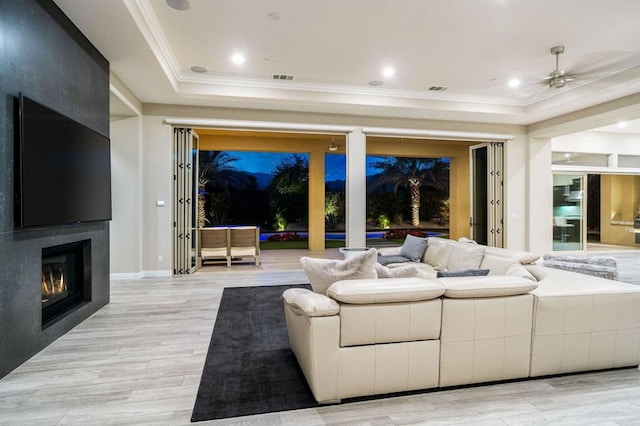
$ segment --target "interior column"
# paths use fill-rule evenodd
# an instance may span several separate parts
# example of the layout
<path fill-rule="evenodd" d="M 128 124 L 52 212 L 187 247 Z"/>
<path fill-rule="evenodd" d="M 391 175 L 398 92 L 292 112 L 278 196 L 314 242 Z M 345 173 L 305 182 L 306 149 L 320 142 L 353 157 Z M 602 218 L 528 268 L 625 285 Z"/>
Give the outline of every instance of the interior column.
<path fill-rule="evenodd" d="M 366 241 L 366 138 L 361 128 L 357 128 L 347 134 L 346 155 L 346 247 L 366 247 Z"/>
<path fill-rule="evenodd" d="M 324 141 L 321 145 L 317 144 L 313 146 L 310 152 L 309 165 L 309 203 L 308 207 L 309 214 L 308 218 L 309 224 L 308 229 L 309 235 L 308 246 L 309 250 L 316 251 L 320 251 L 325 249 L 325 158 Z"/>

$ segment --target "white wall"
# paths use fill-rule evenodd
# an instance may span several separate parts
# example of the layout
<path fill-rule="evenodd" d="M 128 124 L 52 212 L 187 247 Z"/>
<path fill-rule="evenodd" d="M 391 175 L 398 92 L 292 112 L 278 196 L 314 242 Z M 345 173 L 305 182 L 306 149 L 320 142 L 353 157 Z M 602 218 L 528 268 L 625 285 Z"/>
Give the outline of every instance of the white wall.
<path fill-rule="evenodd" d="M 580 153 L 607 154 L 634 155 L 640 155 L 640 135 L 625 134 L 598 132 L 582 132 L 559 137 L 552 138 L 552 150 L 558 152 L 567 152 L 565 151 Z"/>
<path fill-rule="evenodd" d="M 552 251 L 553 245 L 553 229 L 552 225 L 553 217 L 553 178 L 551 168 L 551 141 L 547 139 L 530 138 L 528 142 L 528 171 L 526 192 L 527 196 L 529 222 L 527 228 L 527 250 L 542 254 Z"/>
<path fill-rule="evenodd" d="M 142 264 L 142 211 L 141 207 L 142 191 L 141 168 L 141 120 L 138 116 L 111 122 L 110 128 L 111 148 L 112 180 L 112 207 L 113 217 L 110 227 L 110 271 L 112 279 L 133 278 L 139 277 Z"/>
<path fill-rule="evenodd" d="M 144 189 L 142 198 L 143 226 L 143 257 L 142 262 L 143 276 L 168 276 L 172 274 L 171 250 L 172 240 L 172 127 L 163 123 L 164 117 L 152 116 L 143 116 L 143 157 L 142 180 Z M 164 201 L 165 207 L 157 207 L 157 201 Z"/>
<path fill-rule="evenodd" d="M 504 242 L 505 247 L 523 250 L 527 248 L 526 229 L 528 217 L 526 191 L 528 162 L 527 157 L 528 152 L 526 135 L 522 134 L 516 134 L 513 139 L 505 143 L 504 150 L 504 174 L 503 178 L 504 192 L 504 229 L 505 231 Z"/>

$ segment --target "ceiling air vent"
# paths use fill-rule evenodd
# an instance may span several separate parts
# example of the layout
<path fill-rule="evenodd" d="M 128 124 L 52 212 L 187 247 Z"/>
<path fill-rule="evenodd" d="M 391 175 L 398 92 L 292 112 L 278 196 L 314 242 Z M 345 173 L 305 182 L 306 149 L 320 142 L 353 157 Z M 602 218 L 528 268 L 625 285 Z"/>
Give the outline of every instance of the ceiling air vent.
<path fill-rule="evenodd" d="M 449 87 L 441 86 L 432 86 L 427 90 L 432 91 L 446 91 L 448 88 Z"/>
<path fill-rule="evenodd" d="M 274 74 L 273 77 L 274 80 L 293 80 L 293 75 L 278 74 Z"/>

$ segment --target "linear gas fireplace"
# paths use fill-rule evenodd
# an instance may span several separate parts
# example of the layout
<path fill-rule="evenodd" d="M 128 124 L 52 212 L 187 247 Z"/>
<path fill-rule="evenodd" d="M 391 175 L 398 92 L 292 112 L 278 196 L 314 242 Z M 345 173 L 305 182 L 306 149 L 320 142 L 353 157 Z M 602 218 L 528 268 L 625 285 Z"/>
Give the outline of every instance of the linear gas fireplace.
<path fill-rule="evenodd" d="M 42 280 L 41 284 L 42 294 L 42 323 L 43 329 L 55 320 L 65 315 L 91 299 L 91 254 L 90 250 L 91 244 L 90 240 L 76 242 L 42 249 Z"/>

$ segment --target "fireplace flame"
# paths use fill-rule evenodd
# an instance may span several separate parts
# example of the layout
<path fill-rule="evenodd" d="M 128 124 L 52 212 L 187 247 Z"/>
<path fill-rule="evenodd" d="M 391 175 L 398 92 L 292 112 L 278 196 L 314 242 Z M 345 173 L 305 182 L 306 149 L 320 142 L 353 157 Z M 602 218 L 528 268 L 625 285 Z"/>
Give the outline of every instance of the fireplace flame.
<path fill-rule="evenodd" d="M 56 300 L 56 296 L 64 296 L 67 291 L 67 285 L 65 282 L 63 269 L 58 269 L 55 274 L 53 268 L 50 268 L 47 272 L 43 271 L 42 276 L 42 282 L 41 286 L 42 290 L 42 304 L 49 302 L 51 298 Z"/>

